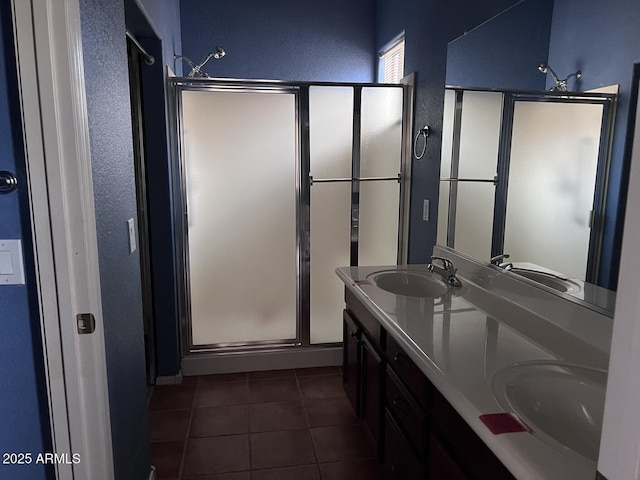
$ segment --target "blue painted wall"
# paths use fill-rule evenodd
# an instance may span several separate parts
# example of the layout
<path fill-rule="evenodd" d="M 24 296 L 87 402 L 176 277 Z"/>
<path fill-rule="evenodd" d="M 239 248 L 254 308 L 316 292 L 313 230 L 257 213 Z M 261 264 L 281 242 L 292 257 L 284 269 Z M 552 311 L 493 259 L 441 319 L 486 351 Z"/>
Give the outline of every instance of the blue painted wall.
<path fill-rule="evenodd" d="M 579 69 L 583 71 L 583 76 L 577 86 L 581 91 L 612 84 L 621 84 L 613 145 L 605 222 L 604 238 L 599 283 L 610 288 L 616 288 L 625 208 L 625 201 L 619 198 L 626 198 L 627 182 L 630 154 L 624 151 L 631 146 L 627 136 L 634 63 L 640 62 L 640 2 L 633 0 L 610 0 L 606 2 L 595 0 L 555 0 L 549 56 L 549 64 L 562 76 Z"/>
<path fill-rule="evenodd" d="M 10 10 L 8 2 L 4 2 L 0 8 L 0 36 L 3 42 L 0 51 L 0 152 L 0 170 L 15 172 L 23 184 L 18 191 L 0 196 L 0 239 L 22 239 L 26 272 L 26 285 L 0 286 L 0 323 L 2 330 L 0 337 L 0 453 L 27 452 L 35 456 L 39 453 L 52 451 L 40 328 L 36 291 L 29 215 L 28 190 L 25 179 L 25 166 L 19 107 Z M 35 480 L 51 478 L 52 471 L 34 463 L 30 465 L 0 465 L 0 478 L 11 480 Z"/>
<path fill-rule="evenodd" d="M 537 66 L 542 62 L 547 62 L 554 0 L 525 0 L 451 42 L 448 48 L 446 81 L 448 85 L 500 89 L 545 90 L 546 76 L 538 71 Z"/>
<path fill-rule="evenodd" d="M 87 95 L 100 268 L 113 448 L 116 478 L 126 480 L 147 478 L 149 474 L 149 458 L 147 405 L 139 258 L 138 251 L 129 255 L 127 220 L 133 217 L 137 222 L 127 58 L 125 34 L 125 3 L 118 0 L 80 0 L 85 76 Z M 179 14 L 177 0 L 163 1 L 148 0 L 136 3 L 162 38 L 165 52 L 171 51 L 169 63 L 159 52 L 154 52 L 158 58 L 158 69 L 171 62 L 174 47 L 178 48 L 180 43 L 178 23 Z M 166 131 L 160 131 L 159 135 L 166 143 Z"/>
<path fill-rule="evenodd" d="M 135 0 L 126 0 L 125 5 L 126 26 L 157 61 L 151 66 L 143 64 L 141 70 L 144 122 L 147 171 L 147 189 L 150 230 L 152 282 L 154 297 L 154 306 L 157 376 L 174 376 L 180 372 L 180 354 L 174 234 L 171 182 L 172 175 L 168 137 L 168 117 L 166 97 L 166 65 L 173 69 L 173 53 L 181 51 L 181 42 L 178 0 L 167 1 L 147 0 L 142 4 Z M 181 65 L 178 64 L 176 73 L 180 75 Z"/>
<path fill-rule="evenodd" d="M 217 45 L 224 47 L 228 55 L 220 60 L 210 62 L 204 70 L 213 77 L 258 78 L 303 81 L 326 81 L 373 82 L 376 58 L 375 37 L 375 0 L 354 0 L 347 2 L 336 0 L 317 1 L 313 0 L 274 0 L 267 2 L 256 0 L 228 1 L 217 0 L 181 0 L 182 42 L 183 54 L 198 63 Z"/>
<path fill-rule="evenodd" d="M 413 160 L 409 247 L 409 263 L 428 263 L 436 239 L 437 217 L 436 205 L 438 197 L 442 124 L 447 48 L 449 42 L 516 3 L 512 0 L 496 0 L 480 2 L 469 0 L 459 0 L 444 2 L 417 0 L 377 0 L 377 28 L 376 45 L 378 49 L 402 31 L 405 30 L 405 72 L 417 72 L 415 121 L 414 128 L 427 124 L 433 127 L 425 155 L 420 161 Z M 431 222 L 422 221 L 422 209 L 423 199 L 430 199 L 432 207 Z"/>

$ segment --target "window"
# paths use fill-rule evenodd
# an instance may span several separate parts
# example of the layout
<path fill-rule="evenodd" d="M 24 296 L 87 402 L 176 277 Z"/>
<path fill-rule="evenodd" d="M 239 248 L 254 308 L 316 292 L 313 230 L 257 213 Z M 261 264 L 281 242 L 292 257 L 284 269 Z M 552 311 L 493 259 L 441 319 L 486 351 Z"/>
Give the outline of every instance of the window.
<path fill-rule="evenodd" d="M 405 41 L 404 32 L 386 45 L 380 52 L 380 58 L 378 68 L 378 78 L 379 82 L 388 83 L 400 83 L 404 75 L 404 49 Z"/>

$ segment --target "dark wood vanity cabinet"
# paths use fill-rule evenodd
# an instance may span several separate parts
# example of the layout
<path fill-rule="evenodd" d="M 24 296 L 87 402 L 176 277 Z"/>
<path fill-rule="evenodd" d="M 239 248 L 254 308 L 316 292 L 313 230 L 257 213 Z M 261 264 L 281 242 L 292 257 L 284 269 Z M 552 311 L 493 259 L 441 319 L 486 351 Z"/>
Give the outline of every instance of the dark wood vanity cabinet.
<path fill-rule="evenodd" d="M 384 390 L 384 365 L 382 357 L 382 345 L 384 334 L 380 325 L 358 300 L 347 294 L 348 308 L 343 313 L 343 383 L 345 391 L 356 413 L 366 427 L 381 456 L 382 450 L 382 442 L 381 433 L 383 425 L 382 415 Z"/>
<path fill-rule="evenodd" d="M 387 334 L 375 318 L 350 291 L 346 290 L 347 307 L 343 314 L 344 326 L 343 374 L 344 388 L 356 412 L 376 443 L 380 459 L 384 466 L 386 478 L 396 480 L 471 480 L 475 479 L 510 480 L 515 479 L 420 370 L 393 337 Z"/>

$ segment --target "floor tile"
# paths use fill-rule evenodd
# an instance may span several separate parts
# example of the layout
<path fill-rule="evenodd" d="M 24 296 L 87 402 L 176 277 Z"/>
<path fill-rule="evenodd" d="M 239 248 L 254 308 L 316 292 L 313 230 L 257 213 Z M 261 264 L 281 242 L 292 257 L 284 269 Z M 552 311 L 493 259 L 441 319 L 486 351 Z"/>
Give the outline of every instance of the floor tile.
<path fill-rule="evenodd" d="M 149 412 L 149 436 L 151 442 L 167 440 L 185 440 L 189 424 L 191 414 L 191 410 L 160 410 Z"/>
<path fill-rule="evenodd" d="M 198 408 L 218 406 L 229 405 L 240 405 L 248 403 L 248 388 L 246 382 L 235 382 L 233 383 L 199 383 L 195 401 L 195 407 Z"/>
<path fill-rule="evenodd" d="M 310 435 L 308 429 L 301 429 L 276 432 L 260 433 L 251 434 L 251 455 L 252 469 L 259 469 L 301 465 L 315 463 L 316 461 Z"/>
<path fill-rule="evenodd" d="M 301 402 L 286 402 L 255 404 L 250 406 L 250 424 L 251 432 L 260 432 L 308 428 L 308 422 Z"/>
<path fill-rule="evenodd" d="M 318 468 L 316 464 L 309 465 L 262 470 L 252 470 L 252 480 L 320 480 Z"/>
<path fill-rule="evenodd" d="M 189 478 L 183 478 L 183 480 L 251 480 L 251 474 L 250 470 L 245 472 L 240 472 L 226 473 L 215 475 L 202 477 L 202 476 L 195 477 Z"/>
<path fill-rule="evenodd" d="M 298 379 L 304 400 L 311 399 L 342 397 L 346 397 L 342 383 L 342 377 L 338 375 L 328 375 L 326 376 L 318 376 L 302 377 Z"/>
<path fill-rule="evenodd" d="M 247 375 L 246 371 L 241 373 L 233 373 L 221 374 L 207 375 L 197 376 L 199 385 L 206 384 L 217 383 L 240 382 L 247 380 Z"/>
<path fill-rule="evenodd" d="M 358 419 L 355 414 L 351 405 L 347 398 L 343 397 L 315 399 L 304 400 L 310 427 L 315 427 L 354 424 L 358 423 Z"/>
<path fill-rule="evenodd" d="M 296 374 L 299 378 L 302 377 L 312 376 L 329 375 L 336 375 L 340 374 L 339 367 L 335 366 L 329 366 L 327 367 L 315 367 L 300 369 L 295 370 Z"/>
<path fill-rule="evenodd" d="M 168 441 L 166 442 L 154 442 L 150 443 L 150 456 L 151 464 L 156 467 L 156 478 L 161 479 L 167 479 L 176 478 L 179 476 L 185 442 L 183 441 Z"/>
<path fill-rule="evenodd" d="M 294 401 L 299 401 L 300 397 L 297 384 L 294 378 L 282 378 L 269 380 L 249 381 L 249 399 L 252 404 L 259 403 L 281 402 Z"/>
<path fill-rule="evenodd" d="M 294 378 L 294 370 L 290 369 L 284 369 L 282 370 L 272 370 L 252 372 L 249 373 L 249 380 L 259 380 L 281 378 Z"/>
<path fill-rule="evenodd" d="M 164 385 L 154 387 L 149 407 L 149 411 L 160 410 L 167 410 L 188 409 L 192 408 L 197 385 L 185 385 L 179 384 L 177 385 Z"/>
<path fill-rule="evenodd" d="M 227 436 L 200 438 L 192 438 L 187 441 L 185 460 L 184 464 L 183 477 L 208 475 L 231 472 L 243 472 L 250 469 L 249 443 L 249 435 L 231 435 Z"/>
<path fill-rule="evenodd" d="M 321 463 L 319 466 L 323 480 L 385 480 L 382 467 L 376 460 L 362 460 L 360 461 L 352 461 L 332 463 Z"/>
<path fill-rule="evenodd" d="M 189 435 L 191 437 L 204 437 L 248 433 L 249 431 L 249 409 L 247 405 L 233 405 L 227 406 L 198 408 L 194 409 Z"/>
<path fill-rule="evenodd" d="M 364 429 L 361 425 L 346 425 L 344 426 L 336 426 L 312 428 L 311 433 L 318 461 L 322 463 L 369 458 L 374 457 L 374 450 Z"/>
<path fill-rule="evenodd" d="M 183 376 L 181 382 L 182 385 L 191 385 L 196 384 L 198 380 L 198 376 Z"/>

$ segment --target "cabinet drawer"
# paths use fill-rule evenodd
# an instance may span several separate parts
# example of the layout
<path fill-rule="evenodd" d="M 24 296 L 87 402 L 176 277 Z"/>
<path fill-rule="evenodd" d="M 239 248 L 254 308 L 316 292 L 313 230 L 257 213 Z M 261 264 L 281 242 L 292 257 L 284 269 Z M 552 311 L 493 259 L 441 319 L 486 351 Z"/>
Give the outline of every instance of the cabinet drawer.
<path fill-rule="evenodd" d="M 359 325 L 369 338 L 377 351 L 383 351 L 384 331 L 381 325 L 378 321 L 357 298 L 354 294 L 347 289 L 345 289 L 345 298 L 347 306 L 347 309 L 356 320 Z"/>
<path fill-rule="evenodd" d="M 426 411 L 428 407 L 430 394 L 432 387 L 430 382 L 422 372 L 408 356 L 391 335 L 388 335 L 387 342 L 387 359 L 394 372 L 411 393 L 422 408 Z"/>
<path fill-rule="evenodd" d="M 419 458 L 424 460 L 428 451 L 429 439 L 428 419 L 426 414 L 423 410 L 414 400 L 401 384 L 399 380 L 392 370 L 387 369 L 386 394 L 386 404 L 388 409 L 392 414 L 394 418 L 405 433 Z"/>
<path fill-rule="evenodd" d="M 458 465 L 468 478 L 480 480 L 487 478 L 494 480 L 516 480 L 508 470 L 449 403 L 439 392 L 435 391 L 432 396 L 429 414 L 431 420 L 431 431 L 438 439 L 438 443 L 442 451 L 446 451 L 449 459 Z"/>
<path fill-rule="evenodd" d="M 422 466 L 421 462 L 417 459 L 397 425 L 387 410 L 385 417 L 385 438 L 384 461 L 385 478 L 389 480 L 424 480 L 426 477 L 426 473 Z"/>

